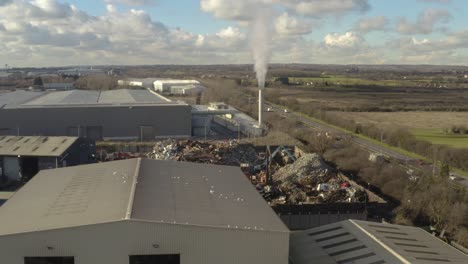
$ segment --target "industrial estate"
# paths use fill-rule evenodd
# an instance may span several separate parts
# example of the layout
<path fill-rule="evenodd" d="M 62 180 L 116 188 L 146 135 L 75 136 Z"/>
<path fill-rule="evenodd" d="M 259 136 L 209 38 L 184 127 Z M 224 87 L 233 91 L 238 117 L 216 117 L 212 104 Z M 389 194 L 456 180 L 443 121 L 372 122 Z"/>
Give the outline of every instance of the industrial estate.
<path fill-rule="evenodd" d="M 243 95 L 254 111 L 250 112 L 212 95 L 212 82 L 204 77 L 199 80 L 124 77 L 125 70 L 118 70 L 119 75 L 108 77 L 102 69 L 101 78 L 113 78 L 114 86 L 110 89 L 78 89 L 75 84 L 32 85 L 24 88 L 4 87 L 0 95 L 0 158 L 1 162 L 0 201 L 0 247 L 2 262 L 14 264 L 57 263 L 65 264 L 80 263 L 171 263 L 276 263 L 280 264 L 325 263 L 466 263 L 468 259 L 463 245 L 455 242 L 453 234 L 441 234 L 440 230 L 393 224 L 395 201 L 390 195 L 332 164 L 323 156 L 324 148 L 338 149 L 354 138 L 320 123 L 313 128 L 314 141 L 289 143 L 270 136 L 278 132 L 273 119 L 291 115 L 290 110 L 262 99 L 263 86 L 257 101 L 250 91 Z M 366 147 L 369 163 L 382 165 L 396 164 L 392 157 L 381 151 Z M 98 74 L 95 69 L 91 75 L 82 75 L 78 79 L 94 77 Z M 47 78 L 35 76 L 33 80 Z M 418 174 L 408 174 L 409 179 Z M 408 168 L 418 170 L 407 163 Z"/>
<path fill-rule="evenodd" d="M 466 65 L 468 36 L 461 0 L 406 1 L 404 11 L 398 5 L 366 0 L 269 0 L 132 1 L 0 0 L 0 57 L 6 65 L 0 69 L 0 264 L 409 264 L 468 264 L 468 69 Z M 171 26 L 153 19 L 155 14 L 172 22 Z M 420 9 L 421 13 L 412 20 L 406 16 Z M 372 9 L 372 17 L 362 15 Z M 193 1 L 200 10 L 193 12 Z M 202 12 L 214 15 L 198 17 Z"/>

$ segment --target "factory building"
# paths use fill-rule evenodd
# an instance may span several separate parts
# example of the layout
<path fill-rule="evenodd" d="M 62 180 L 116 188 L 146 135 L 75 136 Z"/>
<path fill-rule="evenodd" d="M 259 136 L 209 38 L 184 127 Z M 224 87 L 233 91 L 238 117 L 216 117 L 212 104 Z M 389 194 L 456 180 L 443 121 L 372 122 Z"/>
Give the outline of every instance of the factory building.
<path fill-rule="evenodd" d="M 47 90 L 70 90 L 74 89 L 74 84 L 72 83 L 45 83 L 43 86 L 44 89 Z"/>
<path fill-rule="evenodd" d="M 86 137 L 97 140 L 119 139 L 124 140 L 153 140 L 157 138 L 172 137 L 189 137 L 191 133 L 191 107 L 187 104 L 171 101 L 164 97 L 148 90 L 124 90 L 98 91 L 75 90 L 67 91 L 18 91 L 0 94 L 0 135 L 32 136 L 36 135 L 45 136 L 67 136 Z"/>
<path fill-rule="evenodd" d="M 185 94 L 194 94 L 198 92 L 202 92 L 204 89 L 202 85 L 198 81 L 194 80 L 175 80 L 170 79 L 166 80 L 158 80 L 154 82 L 154 90 L 159 93 Z"/>
<path fill-rule="evenodd" d="M 201 93 L 205 90 L 205 87 L 201 85 L 199 81 L 193 80 L 180 80 L 161 78 L 145 78 L 141 79 L 135 78 L 126 79 L 118 80 L 118 86 L 128 86 L 143 87 L 162 94 L 187 95 L 195 95 Z"/>
<path fill-rule="evenodd" d="M 36 175 L 40 170 L 86 164 L 94 162 L 95 144 L 92 140 L 83 138 L 73 137 L 51 137 L 29 136 L 0 136 L 0 178 L 10 181 L 26 181 Z"/>
<path fill-rule="evenodd" d="M 154 90 L 154 82 L 161 79 L 158 78 L 131 78 L 127 79 L 118 80 L 118 82 L 117 82 L 119 86 L 124 86 L 143 87 L 149 89 Z"/>
<path fill-rule="evenodd" d="M 156 263 L 173 264 L 205 264 L 209 263 L 240 264 L 252 263 L 261 264 L 288 264 L 289 231 L 237 167 L 155 160 L 132 159 L 126 160 L 42 171 L 5 203 L 0 209 L 0 252 L 2 263 L 15 264 L 51 263 L 72 264 L 92 264 L 101 263 L 124 264 L 152 264 Z"/>
<path fill-rule="evenodd" d="M 420 228 L 382 223 L 378 223 L 355 220 L 349 220 L 327 225 L 307 230 L 292 233 L 290 243 L 290 264 L 307 264 L 314 263 L 329 264 L 352 263 L 360 264 L 407 263 L 433 264 L 438 263 L 468 263 L 468 256 L 428 233 Z"/>

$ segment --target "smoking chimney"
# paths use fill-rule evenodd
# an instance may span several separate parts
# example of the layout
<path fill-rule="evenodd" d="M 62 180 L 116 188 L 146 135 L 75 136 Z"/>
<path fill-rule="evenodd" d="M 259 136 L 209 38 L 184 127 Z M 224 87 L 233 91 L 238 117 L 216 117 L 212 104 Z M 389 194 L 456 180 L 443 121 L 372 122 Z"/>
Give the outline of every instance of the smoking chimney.
<path fill-rule="evenodd" d="M 264 108 L 263 101 L 263 91 L 264 87 L 260 86 L 259 87 L 259 94 L 258 99 L 259 107 L 258 120 L 258 124 L 259 128 L 261 128 L 263 123 L 263 106 Z"/>

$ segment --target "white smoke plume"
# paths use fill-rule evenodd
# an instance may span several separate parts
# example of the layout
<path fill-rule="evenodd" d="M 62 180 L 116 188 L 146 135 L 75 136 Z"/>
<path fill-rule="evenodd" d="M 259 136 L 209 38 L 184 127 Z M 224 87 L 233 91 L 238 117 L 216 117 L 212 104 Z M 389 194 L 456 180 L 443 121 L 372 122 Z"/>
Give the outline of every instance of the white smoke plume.
<path fill-rule="evenodd" d="M 272 13 L 271 7 L 263 5 L 256 7 L 254 16 L 250 24 L 250 28 L 251 48 L 254 61 L 254 67 L 259 87 L 264 89 L 265 85 L 266 76 L 268 71 L 268 66 L 270 59 L 271 55 Z"/>

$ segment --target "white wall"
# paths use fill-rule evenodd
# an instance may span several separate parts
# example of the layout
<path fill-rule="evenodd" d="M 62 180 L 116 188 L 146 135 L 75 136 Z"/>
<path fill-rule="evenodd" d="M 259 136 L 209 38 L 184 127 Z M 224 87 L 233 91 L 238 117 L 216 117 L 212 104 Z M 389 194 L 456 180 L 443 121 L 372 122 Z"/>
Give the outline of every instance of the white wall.
<path fill-rule="evenodd" d="M 16 264 L 23 264 L 23 256 L 75 256 L 75 264 L 111 264 L 129 264 L 129 255 L 148 254 L 181 254 L 181 263 L 186 264 L 288 264 L 289 233 L 285 232 L 276 233 L 272 232 L 247 231 L 197 227 L 182 225 L 159 224 L 130 221 L 112 223 L 49 231 L 44 231 L 26 234 L 6 236 L 0 236 L 0 253 L 1 263 Z M 47 246 L 55 248 L 48 251 Z M 153 244 L 160 247 L 154 249 Z"/>

